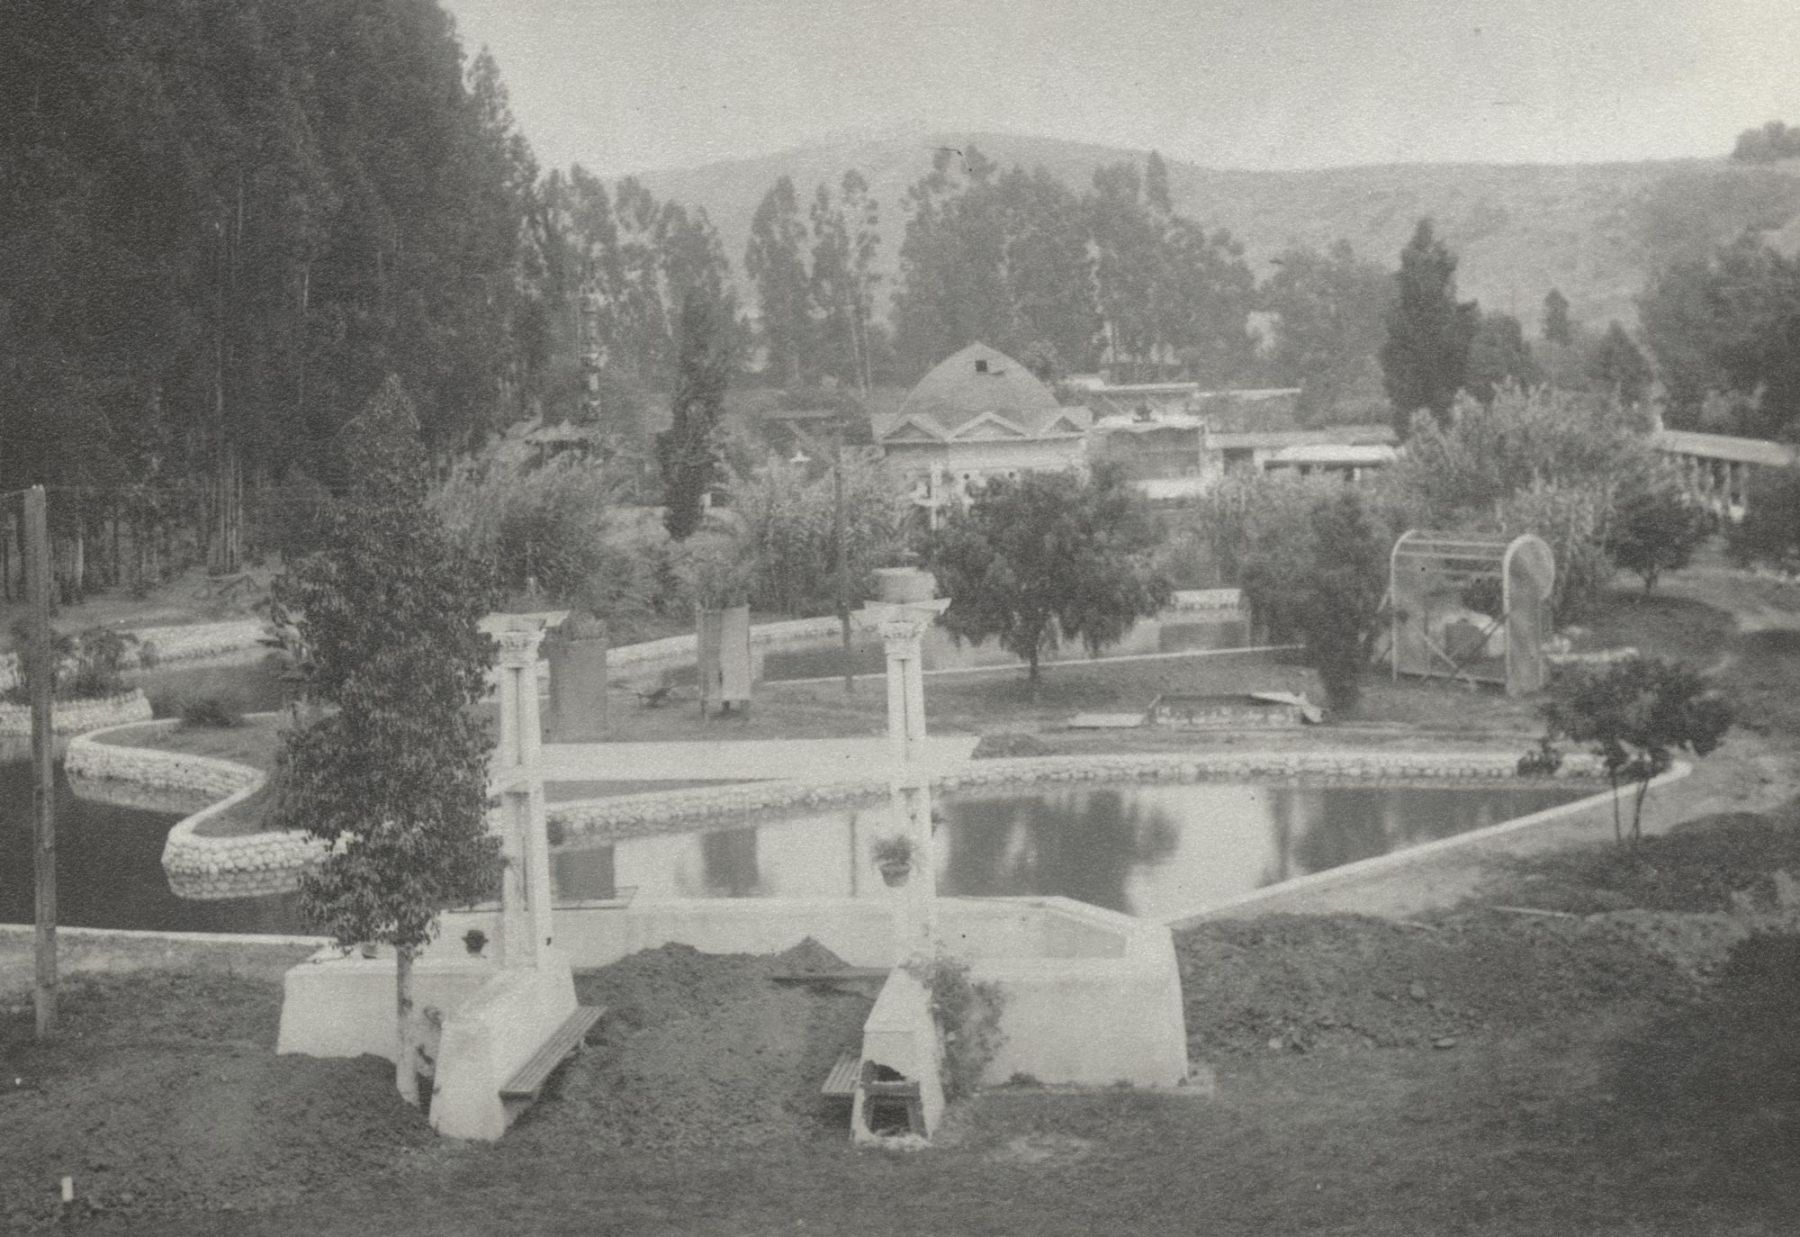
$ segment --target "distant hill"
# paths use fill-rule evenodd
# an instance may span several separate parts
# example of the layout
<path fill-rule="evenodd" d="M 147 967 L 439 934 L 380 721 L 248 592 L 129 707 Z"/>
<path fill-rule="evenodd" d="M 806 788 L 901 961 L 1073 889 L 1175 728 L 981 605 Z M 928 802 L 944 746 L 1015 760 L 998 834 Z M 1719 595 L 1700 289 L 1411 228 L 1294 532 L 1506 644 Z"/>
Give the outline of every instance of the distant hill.
<path fill-rule="evenodd" d="M 1747 226 L 1776 229 L 1800 215 L 1800 168 L 1793 163 L 1751 168 L 1722 159 L 1576 165 L 1398 165 L 1284 172 L 1229 171 L 1168 161 L 1175 209 L 1213 227 L 1226 227 L 1242 241 L 1259 277 L 1268 273 L 1268 259 L 1295 242 L 1322 248 L 1347 238 L 1360 256 L 1394 266 L 1419 217 L 1432 215 L 1441 235 L 1459 256 L 1459 290 L 1488 308 L 1515 313 L 1535 336 L 1543 297 L 1554 286 L 1569 298 L 1576 321 L 1602 328 L 1611 317 L 1635 324 L 1634 299 L 1660 261 L 1728 239 Z M 821 181 L 836 186 L 846 168 L 858 168 L 882 205 L 883 263 L 891 273 L 905 221 L 904 190 L 928 170 L 935 148 L 975 146 L 1001 165 L 1043 166 L 1074 188 L 1086 189 L 1096 167 L 1148 153 L 1044 138 L 998 133 L 936 134 L 863 141 L 844 140 L 696 168 L 642 173 L 639 178 L 657 195 L 705 207 L 720 230 L 728 253 L 739 270 L 751 218 L 765 191 L 784 173 L 792 176 L 804 203 Z"/>

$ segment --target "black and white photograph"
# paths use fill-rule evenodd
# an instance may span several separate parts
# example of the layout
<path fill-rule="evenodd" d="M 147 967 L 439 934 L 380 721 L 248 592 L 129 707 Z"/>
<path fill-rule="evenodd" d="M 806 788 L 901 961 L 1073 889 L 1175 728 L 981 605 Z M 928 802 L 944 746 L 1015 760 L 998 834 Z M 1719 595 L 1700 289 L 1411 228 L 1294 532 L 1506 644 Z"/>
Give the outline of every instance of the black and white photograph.
<path fill-rule="evenodd" d="M 1694 1237 L 1770 1237 L 1800 1229 L 1800 5 L 1757 0 L 0 0 L 0 1234 L 117 1237 Z"/>

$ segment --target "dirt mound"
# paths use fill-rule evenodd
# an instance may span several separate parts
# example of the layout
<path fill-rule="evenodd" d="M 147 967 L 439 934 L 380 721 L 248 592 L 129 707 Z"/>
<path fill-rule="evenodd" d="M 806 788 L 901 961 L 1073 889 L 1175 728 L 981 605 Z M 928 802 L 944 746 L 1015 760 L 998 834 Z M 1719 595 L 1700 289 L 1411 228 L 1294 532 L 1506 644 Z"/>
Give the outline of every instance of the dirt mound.
<path fill-rule="evenodd" d="M 1523 1029 L 1623 999 L 1680 1004 L 1694 995 L 1694 983 L 1614 927 L 1579 919 L 1472 912 L 1417 926 L 1358 916 L 1275 916 L 1205 924 L 1176 935 L 1190 1042 L 1196 1057 L 1279 1048 L 1452 1046 L 1457 1040 L 1493 1029 Z"/>
<path fill-rule="evenodd" d="M 1791 802 L 1773 813 L 1730 812 L 1682 823 L 1665 835 L 1648 837 L 1631 849 L 1609 845 L 1536 857 L 1519 862 L 1491 891 L 1492 901 L 1583 914 L 1633 909 L 1697 913 L 1730 912 L 1746 897 L 1761 903 L 1775 896 L 1774 872 L 1800 872 L 1800 802 Z"/>
<path fill-rule="evenodd" d="M 281 990 L 271 983 L 200 974 L 146 972 L 133 975 L 78 977 L 63 983 L 60 1044 L 45 1049 L 32 1044 L 30 1011 L 14 1007 L 0 1021 L 0 1129 L 0 1229 L 11 1233 L 56 1220 L 60 1179 L 74 1177 L 73 1219 L 257 1209 L 293 1202 L 336 1179 L 384 1173 L 401 1154 L 434 1139 L 422 1115 L 394 1100 L 391 1065 L 371 1057 L 349 1062 L 275 1056 L 273 1046 Z"/>
<path fill-rule="evenodd" d="M 840 1052 L 859 1043 L 871 1001 L 868 995 L 771 982 L 770 974 L 841 969 L 846 965 L 814 940 L 776 957 L 704 954 L 679 944 L 644 952 L 577 979 L 583 1002 L 607 1004 L 613 1015 L 602 1023 L 595 1046 L 568 1066 L 552 1088 L 555 1098 L 532 1110 L 508 1137 L 524 1144 L 538 1139 L 549 1154 L 575 1137 L 589 1147 L 688 1150 L 760 1144 L 778 1140 L 847 1137 L 847 1111 L 820 1096 L 820 1086 Z"/>
<path fill-rule="evenodd" d="M 848 964 L 814 938 L 809 936 L 788 950 L 771 958 L 769 968 L 771 973 L 818 974 L 845 970 Z"/>

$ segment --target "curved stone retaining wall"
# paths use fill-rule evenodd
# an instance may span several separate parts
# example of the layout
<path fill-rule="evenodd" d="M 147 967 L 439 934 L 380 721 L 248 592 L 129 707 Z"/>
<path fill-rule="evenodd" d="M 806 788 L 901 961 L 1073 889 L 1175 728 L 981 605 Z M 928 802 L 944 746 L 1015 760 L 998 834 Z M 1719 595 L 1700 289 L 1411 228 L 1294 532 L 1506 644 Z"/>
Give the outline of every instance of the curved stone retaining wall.
<path fill-rule="evenodd" d="M 71 740 L 64 760 L 67 774 L 100 781 L 124 781 L 156 789 L 204 794 L 216 799 L 262 783 L 262 772 L 236 762 L 157 748 L 127 746 L 101 741 L 108 733 L 137 728 L 164 730 L 180 725 L 176 718 L 128 726 L 115 726 Z"/>
<path fill-rule="evenodd" d="M 255 660 L 268 651 L 261 642 L 267 628 L 259 618 L 214 623 L 142 628 L 125 634 L 137 637 L 137 643 L 128 645 L 119 661 L 123 668 L 141 668 L 146 661 L 154 665 L 180 664 L 204 661 Z M 14 686 L 19 680 L 17 655 L 11 652 L 0 655 L 0 690 Z"/>
<path fill-rule="evenodd" d="M 970 762 L 937 776 L 933 784 L 940 793 L 975 787 L 1061 782 L 1130 780 L 1175 782 L 1304 779 L 1369 784 L 1518 777 L 1516 751 L 1412 751 L 1339 749 L 1335 750 L 1235 751 L 1064 756 Z M 91 734 L 71 742 L 67 768 L 80 775 L 228 796 L 173 827 L 162 860 L 172 888 L 183 898 L 213 899 L 283 892 L 295 887 L 299 873 L 322 854 L 322 844 L 295 831 L 212 838 L 199 833 L 205 822 L 255 792 L 265 780 L 261 772 L 232 762 L 165 751 L 102 744 Z M 704 826 L 707 821 L 857 802 L 887 793 L 884 773 L 848 779 L 793 780 L 679 790 L 548 805 L 548 817 L 563 833 L 625 837 Z M 613 650 L 608 659 L 616 666 L 645 666 L 694 657 L 694 636 L 684 635 Z M 836 632 L 837 619 L 826 617 L 753 627 L 752 642 L 767 646 Z M 1571 756 L 1557 776 L 1565 780 L 1592 780 L 1600 775 L 1595 760 Z M 1235 590 L 1206 590 L 1185 608 L 1228 608 L 1239 604 Z"/>
<path fill-rule="evenodd" d="M 969 762 L 934 779 L 934 791 L 947 792 L 979 787 L 1085 781 L 1141 781 L 1180 782 L 1306 779 L 1313 782 L 1371 785 L 1517 778 L 1517 753 L 1485 751 L 1406 752 L 1343 750 L 1125 754 L 1028 758 Z M 769 812 L 814 809 L 864 800 L 887 793 L 885 775 L 835 780 L 762 782 L 550 804 L 548 813 L 567 835 L 584 834 L 623 838 L 686 828 L 711 820 L 732 819 Z M 1558 780 L 1594 781 L 1601 773 L 1593 757 L 1570 756 L 1557 776 Z"/>
<path fill-rule="evenodd" d="M 696 658 L 696 635 L 684 634 L 608 650 L 608 668 L 647 669 L 672 664 L 686 664 Z M 839 621 L 834 615 L 754 625 L 749 632 L 752 648 L 769 648 L 839 634 Z"/>
<path fill-rule="evenodd" d="M 161 862 L 172 889 L 179 897 L 201 900 L 247 897 L 291 891 L 296 886 L 299 874 L 323 853 L 323 843 L 296 831 L 262 832 L 237 836 L 209 837 L 202 832 L 205 823 L 255 793 L 266 782 L 262 771 L 231 761 L 164 750 L 102 743 L 92 734 L 71 741 L 64 766 L 71 775 L 99 781 L 127 781 L 135 784 L 224 797 L 177 823 L 168 834 Z M 180 724 L 171 719 L 163 725 Z"/>
<path fill-rule="evenodd" d="M 152 716 L 152 707 L 142 691 L 135 688 L 119 695 L 89 700 L 57 701 L 53 709 L 53 727 L 56 734 L 78 735 L 104 728 L 148 721 Z M 0 736 L 29 736 L 31 732 L 31 711 L 28 705 L 0 704 Z"/>
<path fill-rule="evenodd" d="M 145 628 L 135 631 L 140 643 L 127 652 L 127 665 L 137 665 L 147 650 L 156 665 L 241 657 L 254 660 L 269 651 L 262 641 L 267 633 L 267 625 L 260 618 L 204 624 Z"/>

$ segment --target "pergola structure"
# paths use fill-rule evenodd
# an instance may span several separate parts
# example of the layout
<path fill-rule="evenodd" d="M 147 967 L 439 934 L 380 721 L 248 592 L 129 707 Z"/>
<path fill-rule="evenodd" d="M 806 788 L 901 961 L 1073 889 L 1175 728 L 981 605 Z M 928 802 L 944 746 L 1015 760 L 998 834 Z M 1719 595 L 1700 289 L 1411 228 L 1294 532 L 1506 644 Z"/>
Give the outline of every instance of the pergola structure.
<path fill-rule="evenodd" d="M 1390 655 L 1394 678 L 1404 673 L 1502 684 L 1509 696 L 1534 692 L 1544 685 L 1547 666 L 1541 645 L 1551 629 L 1550 603 L 1555 577 L 1554 555 L 1546 542 L 1536 536 L 1425 531 L 1416 529 L 1405 532 L 1394 544 L 1390 562 Z"/>

